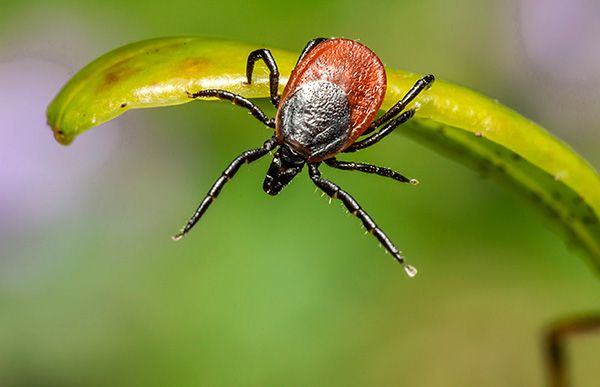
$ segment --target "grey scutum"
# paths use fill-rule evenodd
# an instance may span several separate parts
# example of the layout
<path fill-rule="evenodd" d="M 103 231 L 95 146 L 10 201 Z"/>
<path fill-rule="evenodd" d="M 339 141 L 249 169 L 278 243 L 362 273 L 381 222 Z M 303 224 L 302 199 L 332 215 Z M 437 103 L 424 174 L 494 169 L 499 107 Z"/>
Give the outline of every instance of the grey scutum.
<path fill-rule="evenodd" d="M 315 81 L 307 83 L 286 99 L 280 113 L 280 132 L 284 142 L 290 145 L 295 150 L 312 160 L 320 160 L 336 154 L 340 151 L 348 139 L 351 127 L 351 108 L 345 93 L 340 87 L 333 83 L 326 81 Z"/>

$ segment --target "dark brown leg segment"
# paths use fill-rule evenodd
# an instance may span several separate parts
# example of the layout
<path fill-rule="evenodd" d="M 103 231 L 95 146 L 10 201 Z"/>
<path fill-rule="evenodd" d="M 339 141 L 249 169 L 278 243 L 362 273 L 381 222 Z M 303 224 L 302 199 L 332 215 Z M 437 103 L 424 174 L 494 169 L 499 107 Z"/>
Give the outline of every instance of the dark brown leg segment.
<path fill-rule="evenodd" d="M 410 183 L 417 186 L 418 182 L 416 179 L 410 179 L 399 173 L 390 169 L 369 164 L 361 163 L 339 161 L 335 158 L 331 158 L 324 161 L 327 165 L 333 168 L 350 171 L 358 171 L 366 173 L 380 175 L 378 176 L 388 177 L 404 183 Z"/>
<path fill-rule="evenodd" d="M 190 98 L 204 98 L 213 97 L 224 100 L 228 100 L 238 106 L 248 109 L 254 117 L 269 127 L 275 129 L 275 120 L 268 118 L 264 112 L 256 105 L 246 98 L 228 91 L 215 89 L 208 89 L 193 93 L 187 93 Z"/>
<path fill-rule="evenodd" d="M 360 219 L 368 232 L 374 235 L 380 242 L 394 257 L 402 265 L 409 276 L 413 277 L 418 272 L 415 268 L 405 263 L 403 258 L 397 248 L 386 235 L 377 225 L 373 220 L 361 207 L 353 197 L 331 181 L 322 178 L 318 168 L 319 163 L 308 164 L 310 177 L 318 188 L 319 188 L 332 198 L 341 200 L 349 212 Z"/>
<path fill-rule="evenodd" d="M 250 150 L 244 152 L 233 161 L 225 170 L 209 191 L 208 193 L 186 225 L 179 234 L 173 236 L 173 240 L 179 240 L 193 228 L 196 223 L 197 223 L 213 201 L 217 198 L 222 188 L 235 174 L 243 164 L 250 163 L 260 158 L 268 153 L 278 145 L 277 139 L 275 136 L 265 142 L 263 147 Z"/>

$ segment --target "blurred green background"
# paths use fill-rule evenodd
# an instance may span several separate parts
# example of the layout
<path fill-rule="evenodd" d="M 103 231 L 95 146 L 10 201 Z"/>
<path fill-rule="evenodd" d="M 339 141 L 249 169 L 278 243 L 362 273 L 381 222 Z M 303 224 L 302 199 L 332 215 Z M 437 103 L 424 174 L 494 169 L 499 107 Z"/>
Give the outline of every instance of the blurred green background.
<path fill-rule="evenodd" d="M 545 383 L 542 343 L 543 328 L 559 317 L 600 310 L 599 277 L 554 234 L 551 224 L 528 205 L 472 171 L 398 135 L 348 158 L 392 167 L 422 182 L 415 188 L 377 177 L 323 168 L 324 175 L 351 192 L 421 272 L 412 280 L 337 202 L 328 205 L 304 173 L 275 199 L 261 192 L 262 181 L 270 160 L 265 158 L 241 170 L 189 236 L 177 244 L 171 240 L 227 164 L 242 151 L 261 145 L 271 133 L 244 111 L 227 103 L 192 103 L 176 107 L 132 111 L 81 136 L 68 148 L 55 143 L 45 121 L 45 108 L 66 81 L 91 60 L 112 49 L 137 40 L 168 35 L 204 35 L 236 39 L 300 51 L 309 39 L 320 36 L 358 39 L 376 52 L 388 67 L 434 75 L 494 97 L 564 139 L 595 166 L 600 166 L 600 3 L 593 0 L 506 1 L 372 1 L 360 3 L 349 0 L 286 2 L 201 1 L 49 1 L 3 0 L 0 11 L 0 386 L 206 385 L 281 386 L 539 386 Z M 570 348 L 574 386 L 598 386 L 599 335 L 573 338 Z M 271 115 L 275 112 L 266 100 L 259 103 Z"/>

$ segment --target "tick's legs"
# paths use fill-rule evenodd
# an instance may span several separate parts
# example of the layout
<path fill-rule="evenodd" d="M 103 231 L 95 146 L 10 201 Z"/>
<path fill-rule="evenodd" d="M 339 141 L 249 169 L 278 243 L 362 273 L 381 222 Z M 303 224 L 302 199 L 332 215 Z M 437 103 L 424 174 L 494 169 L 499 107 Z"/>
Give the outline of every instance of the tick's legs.
<path fill-rule="evenodd" d="M 329 39 L 326 38 L 316 38 L 307 43 L 307 44 L 303 50 L 296 64 L 296 67 L 298 64 L 305 56 L 307 54 L 315 47 L 321 43 Z"/>
<path fill-rule="evenodd" d="M 431 74 L 430 74 L 418 80 L 412 88 L 407 92 L 405 96 L 384 114 L 373 122 L 370 126 L 368 132 L 372 131 L 386 122 L 406 108 L 406 106 L 424 90 L 429 87 L 435 81 L 435 77 Z"/>
<path fill-rule="evenodd" d="M 253 116 L 271 128 L 275 128 L 275 120 L 267 117 L 265 113 L 256 105 L 249 100 L 241 96 L 224 90 L 209 89 L 207 90 L 202 90 L 196 93 L 192 93 L 186 92 L 190 98 L 200 98 L 215 97 L 224 100 L 228 100 L 238 106 L 243 107 L 249 110 Z"/>
<path fill-rule="evenodd" d="M 339 161 L 335 158 L 331 158 L 324 161 L 328 166 L 339 169 L 343 170 L 352 171 L 358 171 L 372 174 L 376 174 L 380 176 L 387 177 L 391 178 L 404 183 L 410 183 L 414 185 L 418 184 L 418 181 L 415 179 L 410 179 L 399 173 L 390 169 L 369 164 L 350 162 Z"/>
<path fill-rule="evenodd" d="M 396 127 L 405 122 L 409 120 L 415 114 L 415 109 L 411 109 L 403 113 L 399 116 L 391 121 L 382 129 L 363 140 L 354 143 L 342 152 L 354 152 L 366 148 L 375 144 L 393 131 Z"/>
<path fill-rule="evenodd" d="M 436 79 L 433 75 L 429 74 L 417 81 L 413 87 L 407 92 L 405 96 L 384 114 L 380 117 L 372 122 L 363 135 L 368 134 L 372 132 L 405 109 L 408 104 L 425 89 L 429 87 Z"/>
<path fill-rule="evenodd" d="M 280 75 L 275 61 L 271 53 L 268 49 L 259 49 L 250 53 L 247 62 L 247 69 L 246 73 L 247 77 L 247 83 L 251 84 L 252 75 L 255 62 L 260 59 L 264 61 L 270 73 L 269 78 L 270 94 L 270 98 L 273 105 L 278 109 L 280 97 L 278 94 L 279 76 Z"/>
<path fill-rule="evenodd" d="M 222 188 L 235 174 L 243 164 L 249 163 L 254 161 L 265 155 L 276 147 L 278 143 L 277 139 L 274 135 L 272 138 L 266 141 L 262 147 L 243 152 L 242 154 L 232 161 L 212 187 L 191 218 L 181 232 L 173 237 L 174 240 L 179 240 L 197 223 L 213 201 L 217 198 Z"/>
<path fill-rule="evenodd" d="M 364 211 L 353 197 L 331 181 L 322 178 L 318 169 L 319 163 L 308 164 L 309 170 L 309 174 L 315 185 L 332 198 L 341 200 L 348 210 L 352 214 L 360 219 L 368 232 L 376 236 L 380 242 L 394 257 L 402 265 L 409 276 L 414 276 L 417 272 L 415 268 L 405 263 L 403 258 L 397 248 L 386 235 L 377 225 L 369 215 Z"/>

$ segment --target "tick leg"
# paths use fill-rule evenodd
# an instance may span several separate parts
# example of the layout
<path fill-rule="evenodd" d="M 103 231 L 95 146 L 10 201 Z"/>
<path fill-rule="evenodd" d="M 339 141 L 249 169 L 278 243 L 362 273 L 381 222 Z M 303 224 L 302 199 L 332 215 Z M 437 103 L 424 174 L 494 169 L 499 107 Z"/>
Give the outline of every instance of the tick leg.
<path fill-rule="evenodd" d="M 407 107 L 406 106 L 424 90 L 429 87 L 435 81 L 435 77 L 431 74 L 430 74 L 418 80 L 415 84 L 406 94 L 403 98 L 399 101 L 383 115 L 379 118 L 374 121 L 371 125 L 375 128 L 380 126 L 398 114 Z"/>
<path fill-rule="evenodd" d="M 244 152 L 231 162 L 231 164 L 227 167 L 219 178 L 214 184 L 208 193 L 186 225 L 179 234 L 173 236 L 173 240 L 178 240 L 188 233 L 193 226 L 197 223 L 213 201 L 217 198 L 222 188 L 235 174 L 243 164 L 250 163 L 265 155 L 276 147 L 278 144 L 277 138 L 274 136 L 265 142 L 263 147 L 250 150 Z"/>
<path fill-rule="evenodd" d="M 364 134 L 370 133 L 378 127 L 387 122 L 383 128 L 376 133 L 360 141 L 354 143 L 342 152 L 354 152 L 358 150 L 366 148 L 375 144 L 393 131 L 396 127 L 410 119 L 414 114 L 417 108 L 406 111 L 395 118 L 392 118 L 402 111 L 409 103 L 413 101 L 415 97 L 434 82 L 435 77 L 430 74 L 418 80 L 402 99 L 398 102 L 382 116 L 371 124 Z"/>
<path fill-rule="evenodd" d="M 373 121 L 369 128 L 362 134 L 368 134 L 374 131 L 380 126 L 398 114 L 405 109 L 408 104 L 424 90 L 429 87 L 435 81 L 435 77 L 433 75 L 429 74 L 417 81 L 413 87 L 408 91 L 406 95 L 384 114 L 379 118 Z"/>
<path fill-rule="evenodd" d="M 380 176 L 387 177 L 391 178 L 404 183 L 410 183 L 414 185 L 418 185 L 418 181 L 415 179 L 410 179 L 399 173 L 390 169 L 369 164 L 351 162 L 339 161 L 335 158 L 331 158 L 324 161 L 328 166 L 338 169 L 350 171 L 358 171 L 372 174 L 376 174 Z"/>
<path fill-rule="evenodd" d="M 267 117 L 265 113 L 256 105 L 249 100 L 239 95 L 223 90 L 210 89 L 206 90 L 202 90 L 196 93 L 192 93 L 186 92 L 190 98 L 200 98 L 215 97 L 224 100 L 228 100 L 238 106 L 248 109 L 253 116 L 271 128 L 275 128 L 275 120 Z"/>
<path fill-rule="evenodd" d="M 278 94 L 279 77 L 279 73 L 277 65 L 271 53 L 268 49 L 259 49 L 250 53 L 247 62 L 247 69 L 246 73 L 247 77 L 247 83 L 251 85 L 251 80 L 255 62 L 261 58 L 265 63 L 270 72 L 269 78 L 270 94 L 270 98 L 273 105 L 278 109 L 280 97 Z"/>
<path fill-rule="evenodd" d="M 296 67 L 300 61 L 315 47 L 321 43 L 329 39 L 325 38 L 316 38 L 307 43 L 307 44 L 303 50 L 296 64 Z"/>
<path fill-rule="evenodd" d="M 332 198 L 341 200 L 348 210 L 352 214 L 360 219 L 368 232 L 374 235 L 380 242 L 394 257 L 402 265 L 409 276 L 413 277 L 417 272 L 415 268 L 405 263 L 403 258 L 397 248 L 386 235 L 377 225 L 369 215 L 365 212 L 354 198 L 334 183 L 326 179 L 322 179 L 318 167 L 319 163 L 308 164 L 309 170 L 309 174 L 315 185 Z"/>
<path fill-rule="evenodd" d="M 411 109 L 403 113 L 399 116 L 391 121 L 382 129 L 376 133 L 370 136 L 363 140 L 354 143 L 342 152 L 354 152 L 366 148 L 375 144 L 388 135 L 398 126 L 404 123 L 410 119 L 415 114 L 415 109 Z"/>

